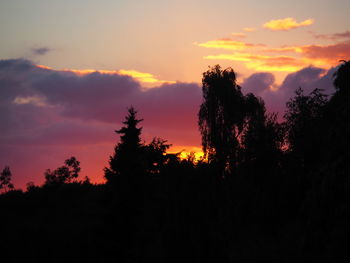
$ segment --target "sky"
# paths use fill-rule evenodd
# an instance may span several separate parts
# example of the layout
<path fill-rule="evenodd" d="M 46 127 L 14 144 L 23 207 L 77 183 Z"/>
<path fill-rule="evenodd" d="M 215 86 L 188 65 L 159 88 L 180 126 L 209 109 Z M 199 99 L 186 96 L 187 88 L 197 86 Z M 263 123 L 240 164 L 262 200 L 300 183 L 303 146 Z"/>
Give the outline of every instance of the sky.
<path fill-rule="evenodd" d="M 333 92 L 332 75 L 340 59 L 348 60 L 350 56 L 350 22 L 348 15 L 350 4 L 349 0 L 306 0 L 302 1 L 248 0 L 244 1 L 214 0 L 161 1 L 105 0 L 46 1 L 38 0 L 0 0 L 0 163 L 0 170 L 6 165 L 10 165 L 15 186 L 24 188 L 27 182 L 43 183 L 45 170 L 58 168 L 71 156 L 76 156 L 81 162 L 82 169 L 81 176 L 89 176 L 92 182 L 103 183 L 103 170 L 119 138 L 113 131 L 119 129 L 129 106 L 133 105 L 138 111 L 139 117 L 144 119 L 142 137 L 147 143 L 155 136 L 168 140 L 173 146 L 172 151 L 200 151 L 201 146 L 197 123 L 197 114 L 201 100 L 201 74 L 215 64 L 234 69 L 244 93 L 251 92 L 263 98 L 269 111 L 277 112 L 282 118 L 285 104 L 299 86 L 309 93 L 313 88 L 323 88 L 329 95 Z"/>

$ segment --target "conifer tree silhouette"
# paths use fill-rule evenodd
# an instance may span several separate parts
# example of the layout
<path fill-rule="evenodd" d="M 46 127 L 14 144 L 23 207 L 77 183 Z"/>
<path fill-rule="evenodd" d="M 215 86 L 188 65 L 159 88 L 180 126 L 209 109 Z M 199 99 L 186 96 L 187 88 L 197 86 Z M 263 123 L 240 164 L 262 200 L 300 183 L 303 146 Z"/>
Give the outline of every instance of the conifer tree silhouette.
<path fill-rule="evenodd" d="M 109 168 L 105 168 L 105 177 L 108 182 L 112 182 L 118 176 L 136 176 L 142 172 L 142 155 L 143 149 L 140 136 L 142 128 L 138 128 L 137 125 L 143 120 L 136 118 L 137 111 L 131 106 L 128 110 L 128 114 L 125 118 L 124 122 L 125 126 L 120 129 L 115 131 L 116 133 L 121 135 L 120 138 L 120 142 L 115 146 L 114 153 L 110 158 L 109 163 Z"/>

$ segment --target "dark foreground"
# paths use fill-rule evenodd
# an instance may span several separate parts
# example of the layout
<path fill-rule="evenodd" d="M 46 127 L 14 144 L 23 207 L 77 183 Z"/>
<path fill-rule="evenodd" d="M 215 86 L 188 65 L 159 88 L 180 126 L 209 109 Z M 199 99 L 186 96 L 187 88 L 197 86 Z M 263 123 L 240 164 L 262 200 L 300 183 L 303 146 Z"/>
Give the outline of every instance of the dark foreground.
<path fill-rule="evenodd" d="M 278 182 L 278 186 L 268 182 L 252 183 L 255 178 L 215 180 L 208 174 L 203 174 L 193 169 L 191 174 L 176 174 L 168 173 L 163 179 L 157 178 L 138 184 L 125 183 L 116 191 L 109 186 L 74 183 L 47 187 L 35 187 L 25 193 L 14 191 L 0 196 L 1 218 L 1 232 L 0 245 L 3 262 L 19 262 L 31 259 L 52 262 L 226 262 L 349 262 L 347 257 L 349 236 L 349 192 L 344 195 L 344 189 L 321 189 L 305 195 L 295 187 L 299 182 L 283 181 L 283 175 Z"/>

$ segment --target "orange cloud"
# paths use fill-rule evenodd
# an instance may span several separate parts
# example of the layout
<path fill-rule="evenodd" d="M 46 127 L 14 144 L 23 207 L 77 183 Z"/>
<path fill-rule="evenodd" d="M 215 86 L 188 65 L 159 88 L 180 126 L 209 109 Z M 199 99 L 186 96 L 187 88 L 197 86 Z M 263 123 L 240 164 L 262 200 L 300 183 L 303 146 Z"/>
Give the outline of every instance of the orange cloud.
<path fill-rule="evenodd" d="M 269 29 L 273 31 L 285 31 L 296 28 L 306 26 L 308 26 L 314 23 L 314 20 L 312 19 L 308 19 L 298 23 L 294 18 L 288 17 L 288 18 L 273 20 L 270 21 L 265 23 L 263 26 L 265 28 Z"/>
<path fill-rule="evenodd" d="M 218 40 L 214 40 L 208 41 L 204 43 L 194 43 L 197 45 L 201 47 L 210 48 L 224 49 L 231 50 L 242 50 L 250 48 L 257 46 L 261 46 L 260 45 L 256 45 L 239 41 L 228 39 L 222 39 Z"/>
<path fill-rule="evenodd" d="M 71 72 L 77 75 L 81 75 L 81 76 L 90 74 L 96 72 L 103 74 L 112 75 L 118 74 L 119 75 L 123 75 L 130 76 L 140 82 L 148 84 L 153 84 L 176 83 L 176 81 L 170 81 L 158 79 L 157 77 L 150 73 L 147 73 L 134 70 L 123 70 L 125 69 L 117 70 L 106 70 L 86 69 L 64 69 L 58 71 Z M 54 70 L 52 68 L 42 65 L 36 65 L 38 68 Z"/>
<path fill-rule="evenodd" d="M 149 83 L 163 84 L 164 83 L 174 83 L 177 81 L 171 81 L 161 80 L 157 78 L 152 74 L 150 73 L 146 73 L 134 70 L 122 70 L 124 69 L 118 71 L 118 73 L 122 75 L 127 75 L 132 77 L 140 81 L 140 82 Z"/>
<path fill-rule="evenodd" d="M 304 62 L 299 60 L 298 58 L 287 56 L 274 56 L 260 55 L 245 53 L 236 53 L 232 54 L 223 54 L 203 57 L 206 59 L 217 60 L 225 60 L 238 61 L 245 62 L 246 68 L 253 69 L 259 71 L 272 71 L 289 72 L 293 72 L 299 70 L 303 67 L 306 66 Z"/>
<path fill-rule="evenodd" d="M 302 47 L 300 46 L 282 46 L 284 47 L 274 48 L 268 48 L 261 50 L 262 52 L 273 53 L 286 53 L 290 52 L 295 53 L 301 53 L 302 51 Z"/>
<path fill-rule="evenodd" d="M 257 71 L 263 71 L 267 72 L 271 71 L 276 72 L 294 72 L 299 70 L 308 65 L 304 63 L 304 62 L 296 58 L 287 56 L 279 56 L 275 57 L 267 57 L 263 59 L 259 60 L 253 61 L 246 63 L 247 68 L 253 69 Z"/>
<path fill-rule="evenodd" d="M 350 40 L 344 42 L 326 45 L 302 45 L 274 47 L 270 47 L 260 44 L 254 44 L 228 39 L 220 39 L 197 44 L 199 46 L 209 48 L 217 48 L 235 51 L 231 53 L 228 53 L 204 56 L 203 59 L 214 60 L 226 60 L 242 62 L 247 68 L 257 71 L 286 72 L 294 72 L 311 65 L 325 69 L 338 64 L 340 60 L 348 60 L 350 57 Z M 269 26 L 276 29 L 285 30 L 301 26 L 305 26 L 314 22 L 311 18 L 302 22 L 298 23 L 292 18 L 287 18 L 280 20 L 273 20 L 277 23 L 270 23 Z M 350 31 L 344 31 L 346 32 L 329 35 L 329 37 L 340 38 L 345 38 L 350 37 Z M 233 35 L 240 36 L 240 33 L 234 33 Z"/>
<path fill-rule="evenodd" d="M 339 60 L 346 60 L 350 58 L 350 41 L 345 42 L 327 45 L 312 45 L 294 46 L 290 46 L 278 48 L 273 48 L 262 50 L 265 52 L 272 52 L 276 53 L 285 52 L 290 52 L 295 53 L 301 55 L 303 61 L 307 64 L 312 64 L 316 66 L 323 67 L 327 67 L 337 65 L 339 62 Z"/>
<path fill-rule="evenodd" d="M 316 65 L 320 66 L 331 65 L 335 65 L 339 64 L 339 60 L 348 60 L 350 57 L 350 42 L 345 42 L 341 43 L 327 45 L 309 45 L 300 47 L 299 53 L 300 53 L 305 57 L 309 59 Z"/>
<path fill-rule="evenodd" d="M 142 72 L 134 70 L 123 70 L 125 69 L 117 70 L 105 70 L 85 69 L 81 70 L 69 69 L 65 69 L 62 71 L 68 71 L 81 75 L 92 74 L 90 73 L 98 72 L 102 74 L 106 74 L 111 75 L 116 74 L 130 76 L 135 79 L 143 83 L 154 84 L 174 83 L 177 81 L 169 81 L 163 80 L 156 78 L 153 74 L 149 73 Z"/>
<path fill-rule="evenodd" d="M 38 65 L 37 63 L 36 67 L 43 69 L 49 70 L 53 69 L 49 67 L 44 65 Z"/>

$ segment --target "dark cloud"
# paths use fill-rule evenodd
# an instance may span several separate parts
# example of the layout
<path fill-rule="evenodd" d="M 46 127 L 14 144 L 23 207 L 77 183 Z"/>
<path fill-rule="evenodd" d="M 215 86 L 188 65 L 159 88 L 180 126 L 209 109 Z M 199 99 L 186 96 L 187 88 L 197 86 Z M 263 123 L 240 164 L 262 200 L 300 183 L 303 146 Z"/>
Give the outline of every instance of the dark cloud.
<path fill-rule="evenodd" d="M 286 102 L 292 97 L 294 96 L 295 90 L 301 87 L 307 95 L 316 88 L 323 90 L 324 94 L 330 95 L 334 93 L 333 80 L 333 75 L 336 68 L 332 68 L 328 71 L 320 68 L 312 67 L 308 67 L 290 74 L 284 79 L 283 83 L 279 86 L 276 85 L 274 77 L 271 73 L 256 73 L 245 79 L 241 85 L 244 93 L 253 92 L 254 94 L 263 98 L 266 104 L 267 109 L 272 112 L 277 112 L 279 115 L 279 120 L 282 120 L 285 109 Z"/>
<path fill-rule="evenodd" d="M 285 99 L 289 99 L 293 95 L 295 90 L 300 87 L 304 90 L 307 95 L 315 89 L 315 88 L 322 89 L 326 94 L 330 95 L 335 91 L 332 83 L 333 75 L 336 69 L 332 68 L 327 71 L 323 69 L 314 67 L 308 67 L 296 72 L 288 75 L 285 79 L 280 87 L 280 89 L 284 91 L 284 95 Z"/>
<path fill-rule="evenodd" d="M 274 87 L 275 83 L 275 78 L 273 74 L 269 73 L 261 72 L 262 73 L 257 73 L 253 74 L 244 80 L 242 84 L 243 90 L 241 90 L 245 93 L 249 93 L 250 92 L 260 96 L 265 92 L 270 90 L 270 89 Z"/>
<path fill-rule="evenodd" d="M 40 47 L 38 48 L 34 48 L 32 49 L 32 53 L 35 55 L 44 55 L 53 50 L 47 47 Z"/>
<path fill-rule="evenodd" d="M 346 39 L 346 38 L 350 39 L 350 31 L 348 30 L 345 31 L 340 33 L 328 34 L 317 34 L 311 31 L 309 31 L 315 38 L 320 39 L 333 40 Z"/>
<path fill-rule="evenodd" d="M 54 168 L 62 164 L 65 158 L 75 155 L 89 168 L 83 168 L 85 175 L 91 176 L 94 181 L 102 181 L 102 170 L 118 138 L 114 131 L 119 128 L 129 106 L 133 105 L 139 112 L 139 117 L 145 119 L 142 123 L 144 139 L 148 141 L 154 136 L 159 136 L 178 146 L 200 146 L 200 138 L 197 125 L 197 114 L 202 98 L 200 85 L 193 83 L 185 83 L 165 84 L 156 88 L 143 90 L 139 82 L 129 76 L 114 74 L 103 74 L 98 72 L 82 75 L 69 71 L 58 71 L 38 66 L 27 60 L 16 59 L 14 60 L 0 60 L 0 121 L 1 125 L 0 142 L 0 168 L 5 165 L 16 166 L 14 182 L 22 186 L 32 178 L 33 171 L 37 173 L 38 182 L 43 181 L 42 172 L 47 168 Z M 255 73 L 243 81 L 242 86 L 243 93 L 251 92 L 263 98 L 269 110 L 279 112 L 283 115 L 284 105 L 295 89 L 300 86 L 308 92 L 315 87 L 322 88 L 331 93 L 333 69 L 329 71 L 310 67 L 287 76 L 281 87 L 276 87 L 275 78 L 271 73 Z"/>
<path fill-rule="evenodd" d="M 120 127 L 129 106 L 133 105 L 139 112 L 139 117 L 144 119 L 143 130 L 144 139 L 148 141 L 154 136 L 159 136 L 176 145 L 199 145 L 199 133 L 197 129 L 197 113 L 201 98 L 201 88 L 196 84 L 185 83 L 165 84 L 157 88 L 143 90 L 140 84 L 129 76 L 114 74 L 102 74 L 98 72 L 84 75 L 80 75 L 70 71 L 57 71 L 37 66 L 29 60 L 0 60 L 0 120 L 2 124 L 2 131 L 0 135 L 0 166 L 14 163 L 13 158 L 17 160 L 16 166 L 22 166 L 29 163 L 21 158 L 41 159 L 40 166 L 42 171 L 53 166 L 56 162 L 49 155 L 40 154 L 35 150 L 39 148 L 45 152 L 52 152 L 53 156 L 57 149 L 63 154 L 62 146 L 72 149 L 72 155 L 84 156 L 83 162 L 90 158 L 85 152 L 87 147 L 101 145 L 96 147 L 97 151 L 108 160 L 105 144 L 111 152 L 118 137 L 113 131 Z M 17 175 L 17 182 L 23 184 L 28 181 L 25 173 L 20 169 L 21 175 Z M 102 170 L 104 163 L 99 163 L 100 171 L 97 176 L 101 179 Z M 57 158 L 62 158 L 62 154 L 58 154 Z"/>

